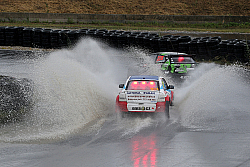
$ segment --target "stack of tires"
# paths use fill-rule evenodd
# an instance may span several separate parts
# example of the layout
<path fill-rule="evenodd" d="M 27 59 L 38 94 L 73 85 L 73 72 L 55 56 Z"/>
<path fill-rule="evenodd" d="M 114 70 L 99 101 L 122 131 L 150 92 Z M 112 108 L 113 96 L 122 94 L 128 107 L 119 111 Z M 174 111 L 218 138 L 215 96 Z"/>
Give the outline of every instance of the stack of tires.
<path fill-rule="evenodd" d="M 117 36 L 117 47 L 120 48 L 124 48 L 128 46 L 129 45 L 128 41 L 128 37 L 131 33 L 132 32 L 128 32 L 120 34 Z"/>
<path fill-rule="evenodd" d="M 149 35 L 145 33 L 143 33 L 145 34 L 141 33 L 135 37 L 135 45 L 140 48 L 144 48 L 144 38 Z"/>
<path fill-rule="evenodd" d="M 132 33 L 128 35 L 127 40 L 128 46 L 131 47 L 136 47 L 136 42 L 135 38 L 139 35 L 140 35 L 141 32 L 132 32 Z"/>
<path fill-rule="evenodd" d="M 89 31 L 88 29 L 86 36 L 92 38 L 96 38 L 96 35 L 97 29 L 90 29 Z"/>
<path fill-rule="evenodd" d="M 189 42 L 191 41 L 191 37 L 189 36 L 182 36 L 178 38 L 179 43 L 178 52 L 187 53 L 191 52 L 189 50 Z"/>
<path fill-rule="evenodd" d="M 166 36 L 162 36 L 160 39 L 158 35 L 157 37 L 159 38 L 159 49 L 157 50 L 161 51 L 165 51 L 165 50 L 169 51 L 173 51 L 173 48 L 171 44 L 171 38 L 174 36 L 172 35 L 164 35 Z"/>
<path fill-rule="evenodd" d="M 0 46 L 5 46 L 6 45 L 5 40 L 5 28 L 7 27 L 0 27 Z"/>
<path fill-rule="evenodd" d="M 41 40 L 41 44 L 42 48 L 48 49 L 51 48 L 50 37 L 50 35 L 52 31 L 52 29 L 44 29 L 40 32 L 42 33 Z"/>
<path fill-rule="evenodd" d="M 234 53 L 235 57 L 234 57 L 235 59 L 231 62 L 235 61 L 244 62 L 248 62 L 249 60 L 249 54 L 248 57 L 246 53 L 245 55 L 245 51 L 247 51 L 247 44 L 242 41 L 240 41 L 234 44 Z"/>
<path fill-rule="evenodd" d="M 23 31 L 25 27 L 17 27 L 17 46 L 22 46 L 23 44 Z"/>
<path fill-rule="evenodd" d="M 186 47 L 183 49 L 181 49 L 181 50 L 185 51 L 185 53 L 193 54 L 197 55 L 197 59 L 200 60 L 204 60 L 206 61 L 214 59 L 217 55 L 218 57 L 218 48 L 219 44 L 221 41 L 221 37 L 201 37 L 197 38 L 192 38 L 194 39 L 189 38 L 189 40 L 187 43 L 188 47 L 188 50 L 183 50 L 185 49 L 187 49 Z M 181 43 L 178 45 L 180 46 L 182 45 Z M 181 47 L 179 47 L 179 51 L 180 51 L 180 48 Z M 220 50 L 223 51 L 223 50 L 224 49 Z"/>
<path fill-rule="evenodd" d="M 110 31 L 104 34 L 103 35 L 103 42 L 110 46 L 111 46 L 111 35 L 115 33 L 112 31 Z"/>
<path fill-rule="evenodd" d="M 214 59 L 217 55 L 218 57 L 218 51 L 219 47 L 218 49 L 219 44 L 221 41 L 221 37 L 219 36 L 217 37 L 213 37 L 209 39 L 211 40 L 207 40 L 206 43 L 208 58 L 210 60 Z"/>
<path fill-rule="evenodd" d="M 244 41 L 236 39 L 232 39 L 230 40 L 226 40 L 228 41 L 227 46 L 227 60 L 231 62 L 238 61 L 243 62 L 247 61 L 249 57 L 248 57 L 246 53 L 247 53 L 248 50 L 247 45 L 248 47 L 247 42 L 242 42 Z"/>
<path fill-rule="evenodd" d="M 149 36 L 145 36 L 144 39 L 144 47 L 150 50 L 153 50 L 153 48 L 151 48 L 150 42 L 153 37 L 154 39 L 154 35 L 150 34 Z"/>
<path fill-rule="evenodd" d="M 23 39 L 22 46 L 25 47 L 32 47 L 33 37 L 33 32 L 34 28 L 24 28 L 23 30 L 23 34 L 22 38 L 23 36 L 22 41 Z"/>
<path fill-rule="evenodd" d="M 224 40 L 220 42 L 218 47 L 219 49 L 218 50 L 219 52 L 218 53 L 221 58 L 226 58 L 228 54 L 227 51 L 227 47 L 228 45 L 226 44 L 230 43 L 226 40 Z"/>
<path fill-rule="evenodd" d="M 192 40 L 188 42 L 189 50 L 189 52 L 187 53 L 191 54 L 198 55 L 197 42 L 198 42 L 200 38 L 196 38 L 192 39 Z"/>
<path fill-rule="evenodd" d="M 249 42 L 236 39 L 229 39 L 231 40 L 226 40 L 222 41 L 218 44 L 219 56 L 220 56 L 230 62 L 238 61 L 243 62 L 248 62 L 249 60 L 249 50 L 248 43 Z"/>
<path fill-rule="evenodd" d="M 243 62 L 249 62 L 250 60 L 250 40 L 246 40 L 245 42 L 244 51 L 244 61 L 240 61 Z"/>
<path fill-rule="evenodd" d="M 78 35 L 79 37 L 78 32 L 79 34 L 78 30 L 74 30 L 67 32 L 68 40 L 68 46 L 73 46 L 77 43 L 78 39 Z"/>
<path fill-rule="evenodd" d="M 150 39 L 150 47 L 153 52 L 158 52 L 161 50 L 159 49 L 163 49 L 160 51 L 164 50 L 165 46 L 164 42 L 160 41 L 161 38 L 159 37 L 154 37 Z"/>
<path fill-rule="evenodd" d="M 190 36 L 169 35 L 161 36 L 155 33 L 133 31 L 113 30 L 108 31 L 107 29 L 91 29 L 69 30 L 57 30 L 38 28 L 12 27 L 0 27 L 0 46 L 22 46 L 26 47 L 51 48 L 61 48 L 73 46 L 83 37 L 90 37 L 104 42 L 110 46 L 115 48 L 136 47 L 146 49 L 152 52 L 182 52 L 190 54 L 195 54 L 198 60 L 212 60 L 216 57 L 224 58 L 228 61 L 232 62 L 236 61 L 245 62 L 249 61 L 250 48 L 249 47 L 250 41 L 245 41 L 236 39 L 226 40 L 221 40 L 221 37 L 200 37 L 191 39 Z"/>
<path fill-rule="evenodd" d="M 90 29 L 80 29 L 78 32 L 78 39 L 80 39 L 86 37 L 87 33 L 89 30 Z"/>
<path fill-rule="evenodd" d="M 33 38 L 32 45 L 33 47 L 37 48 L 41 48 L 42 47 L 41 38 L 43 35 L 42 33 L 44 29 L 42 28 L 34 28 L 33 31 L 32 38 L 33 36 L 32 40 Z"/>
<path fill-rule="evenodd" d="M 180 41 L 178 40 L 182 37 L 180 36 L 176 35 L 178 36 L 172 36 L 170 39 L 170 44 L 169 49 L 170 49 L 175 52 L 178 52 L 179 50 L 179 45 Z"/>
<path fill-rule="evenodd" d="M 206 41 L 209 40 L 209 37 L 205 37 L 201 38 L 198 42 L 197 40 L 197 48 L 200 61 L 201 60 L 208 60 L 208 55 L 207 57 L 208 53 L 207 52 Z"/>
<path fill-rule="evenodd" d="M 70 32 L 70 30 L 63 30 L 61 31 L 60 32 L 60 39 L 58 40 L 60 40 L 59 44 L 61 48 L 68 47 L 70 43 L 68 36 L 68 32 Z"/>
<path fill-rule="evenodd" d="M 17 36 L 17 27 L 6 27 L 5 30 L 5 45 L 8 46 L 16 46 L 17 44 L 17 39 L 18 41 Z"/>
<path fill-rule="evenodd" d="M 232 40 L 227 40 L 227 49 L 226 53 L 227 51 L 226 59 L 231 62 L 235 59 L 234 46 L 237 42 L 237 40 L 231 39 Z"/>
<path fill-rule="evenodd" d="M 109 31 L 106 29 L 99 29 L 101 30 L 97 30 L 96 33 L 96 38 L 99 40 L 104 41 L 104 34 L 105 34 Z"/>
<path fill-rule="evenodd" d="M 124 43 L 120 43 L 122 42 L 120 41 L 119 42 L 118 44 L 118 37 L 119 38 L 118 36 L 122 35 L 124 31 L 111 31 L 111 33 L 109 37 L 107 38 L 109 38 L 109 42 L 110 46 L 118 48 L 124 47 L 123 46 Z M 120 38 L 119 40 L 122 40 Z"/>
<path fill-rule="evenodd" d="M 50 34 L 50 40 L 51 48 L 57 49 L 61 47 L 60 43 L 61 37 L 61 30 L 52 30 Z"/>

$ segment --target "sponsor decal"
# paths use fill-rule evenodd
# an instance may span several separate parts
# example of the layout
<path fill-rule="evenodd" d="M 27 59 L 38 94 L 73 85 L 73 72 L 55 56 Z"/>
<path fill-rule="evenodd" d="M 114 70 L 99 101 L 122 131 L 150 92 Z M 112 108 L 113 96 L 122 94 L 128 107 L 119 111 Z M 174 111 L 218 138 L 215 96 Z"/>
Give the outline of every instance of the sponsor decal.
<path fill-rule="evenodd" d="M 134 95 L 128 95 L 128 100 L 143 100 L 156 101 L 156 97 L 153 95 L 138 95 L 140 96 Z"/>
<path fill-rule="evenodd" d="M 155 94 L 155 92 L 127 92 L 127 94 Z"/>

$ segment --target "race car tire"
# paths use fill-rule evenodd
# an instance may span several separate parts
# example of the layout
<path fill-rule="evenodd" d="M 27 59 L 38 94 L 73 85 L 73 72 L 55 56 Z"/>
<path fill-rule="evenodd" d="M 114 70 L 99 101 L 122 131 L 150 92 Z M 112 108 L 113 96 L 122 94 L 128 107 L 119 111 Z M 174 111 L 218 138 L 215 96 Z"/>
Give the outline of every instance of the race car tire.
<path fill-rule="evenodd" d="M 165 114 L 167 118 L 170 118 L 169 109 L 169 101 L 166 101 L 165 108 Z"/>
<path fill-rule="evenodd" d="M 174 106 L 173 101 L 172 102 L 170 98 L 169 100 L 169 104 L 170 106 Z"/>
<path fill-rule="evenodd" d="M 127 113 L 123 112 L 121 112 L 121 117 L 124 118 L 127 116 Z"/>
<path fill-rule="evenodd" d="M 127 113 L 123 112 L 117 112 L 116 115 L 116 119 L 119 120 L 122 118 L 126 118 L 127 117 Z"/>

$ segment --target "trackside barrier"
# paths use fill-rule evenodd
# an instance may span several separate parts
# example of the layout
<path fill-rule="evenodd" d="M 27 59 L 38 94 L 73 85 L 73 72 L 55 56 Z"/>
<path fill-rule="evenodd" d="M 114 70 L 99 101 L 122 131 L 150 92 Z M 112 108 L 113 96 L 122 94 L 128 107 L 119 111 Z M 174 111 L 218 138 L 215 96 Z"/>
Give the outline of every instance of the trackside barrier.
<path fill-rule="evenodd" d="M 23 29 L 22 42 L 22 46 L 25 47 L 32 47 L 33 45 L 32 46 L 33 40 L 33 36 L 34 28 L 25 28 Z"/>
<path fill-rule="evenodd" d="M 151 52 L 163 52 L 165 51 L 182 52 L 190 54 L 195 54 L 197 60 L 206 60 L 204 61 L 219 59 L 224 59 L 231 62 L 239 61 L 240 62 L 245 63 L 249 62 L 250 52 L 249 50 L 250 46 L 250 40 L 242 40 L 236 39 L 222 40 L 220 36 L 214 37 L 206 37 L 192 38 L 189 36 L 176 36 L 170 35 L 160 36 L 156 33 L 142 32 L 136 32 L 112 30 L 109 31 L 105 29 L 91 29 L 69 30 L 58 30 L 39 28 L 13 27 L 0 27 L 0 46 L 17 46 L 41 48 L 49 49 L 50 48 L 54 49 L 70 47 L 75 45 L 82 37 L 90 37 L 104 42 L 112 47 L 120 48 L 131 47 L 131 46 L 149 50 Z"/>

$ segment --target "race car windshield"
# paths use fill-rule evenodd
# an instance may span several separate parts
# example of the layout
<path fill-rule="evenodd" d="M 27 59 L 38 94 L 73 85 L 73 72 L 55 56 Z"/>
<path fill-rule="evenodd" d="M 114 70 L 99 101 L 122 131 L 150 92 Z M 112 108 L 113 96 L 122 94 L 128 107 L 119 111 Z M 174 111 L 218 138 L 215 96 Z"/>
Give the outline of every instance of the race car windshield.
<path fill-rule="evenodd" d="M 171 59 L 171 63 L 190 63 L 191 64 L 196 62 L 190 57 L 172 57 Z"/>
<path fill-rule="evenodd" d="M 128 83 L 127 90 L 159 90 L 159 85 L 157 81 L 152 81 L 140 80 L 136 81 L 138 80 L 132 80 L 134 81 L 129 81 Z"/>

